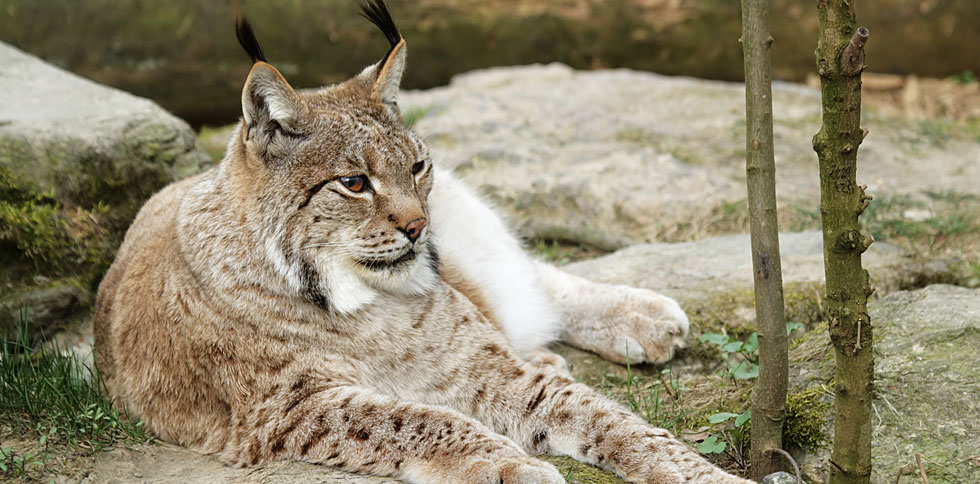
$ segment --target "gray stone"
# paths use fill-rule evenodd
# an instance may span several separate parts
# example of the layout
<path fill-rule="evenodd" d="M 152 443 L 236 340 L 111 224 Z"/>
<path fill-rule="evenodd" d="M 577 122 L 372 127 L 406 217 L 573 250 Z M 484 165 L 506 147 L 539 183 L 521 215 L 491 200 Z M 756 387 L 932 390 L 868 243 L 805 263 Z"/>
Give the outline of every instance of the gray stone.
<path fill-rule="evenodd" d="M 414 128 L 426 137 L 438 163 L 451 168 L 506 211 L 526 236 L 566 239 L 613 250 L 635 241 L 677 241 L 745 230 L 744 95 L 742 84 L 673 77 L 628 70 L 576 71 L 562 64 L 492 68 L 456 76 L 448 87 L 405 93 L 399 100 L 407 109 L 428 109 Z M 867 105 L 862 113 L 872 132 L 861 146 L 858 180 L 869 185 L 872 195 L 912 194 L 918 196 L 925 190 L 980 194 L 980 145 L 973 137 L 956 134 L 957 130 L 940 130 L 940 136 L 924 129 L 922 123 L 886 115 Z M 784 229 L 797 221 L 816 226 L 814 219 L 801 219 L 799 209 L 816 213 L 819 197 L 818 164 L 810 143 L 820 124 L 819 92 L 812 88 L 777 82 L 773 87 L 777 198 Z"/>
<path fill-rule="evenodd" d="M 168 183 L 199 171 L 210 163 L 210 159 L 198 146 L 192 130 L 182 121 L 148 100 L 98 84 L 57 68 L 6 44 L 0 43 L 0 61 L 5 67 L 0 73 L 0 164 L 32 182 L 43 192 L 51 190 L 63 205 L 90 207 L 101 202 L 126 212 L 122 215 L 131 217 L 149 195 Z"/>
<path fill-rule="evenodd" d="M 794 475 L 784 472 L 779 472 L 767 475 L 761 482 L 760 484 L 799 484 L 797 479 Z"/>
<path fill-rule="evenodd" d="M 883 299 L 871 308 L 870 315 L 876 329 L 876 373 L 873 430 L 873 455 L 876 477 L 882 481 L 895 477 L 900 466 L 913 464 L 915 452 L 923 455 L 926 468 L 933 481 L 962 482 L 980 482 L 980 418 L 980 353 L 980 290 L 936 284 L 920 290 L 899 292 Z"/>
<path fill-rule="evenodd" d="M 874 327 L 876 370 L 872 423 L 873 483 L 893 482 L 902 466 L 906 475 L 919 474 L 914 455 L 919 452 L 924 458 L 923 463 L 931 482 L 980 482 L 980 467 L 975 459 L 980 453 L 980 421 L 976 417 L 980 412 L 980 357 L 976 350 L 980 345 L 980 290 L 947 285 L 933 285 L 920 289 L 893 293 L 869 305 L 869 311 Z M 833 374 L 833 351 L 825 329 L 807 336 L 791 353 L 790 378 L 792 388 L 830 388 Z M 809 479 L 816 481 L 827 474 L 829 449 L 823 449 L 815 455 L 802 456 L 801 466 Z M 832 415 L 827 413 L 827 435 L 832 435 Z M 832 397 L 827 393 L 823 401 L 830 402 Z"/>
<path fill-rule="evenodd" d="M 85 289 L 70 285 L 57 285 L 11 295 L 0 300 L 0 333 L 6 331 L 11 338 L 22 329 L 22 322 L 25 315 L 30 323 L 27 328 L 29 340 L 42 334 L 51 337 L 57 332 L 85 317 L 85 310 L 91 302 L 92 293 Z"/>
<path fill-rule="evenodd" d="M 705 319 L 718 320 L 726 327 L 752 326 L 754 322 L 754 308 L 750 235 L 738 234 L 703 239 L 695 242 L 638 244 L 601 257 L 566 265 L 564 269 L 595 281 L 625 284 L 657 290 L 678 299 L 689 312 L 696 323 L 709 323 Z M 809 323 L 819 320 L 824 268 L 823 261 L 822 236 L 820 232 L 780 233 L 781 263 L 789 319 Z M 906 288 L 937 282 L 955 282 L 962 278 L 960 261 L 929 260 L 918 257 L 887 243 L 875 242 L 863 256 L 863 265 L 869 272 L 878 296 Z"/>
<path fill-rule="evenodd" d="M 210 166 L 210 158 L 199 148 L 193 132 L 187 125 L 152 102 L 75 76 L 0 42 L 0 168 L 0 255 L 5 266 L 0 275 L 0 332 L 9 331 L 18 320 L 16 313 L 30 304 L 32 332 L 63 326 L 66 321 L 84 313 L 91 305 L 93 289 L 112 260 L 125 231 L 144 201 L 163 186 Z"/>

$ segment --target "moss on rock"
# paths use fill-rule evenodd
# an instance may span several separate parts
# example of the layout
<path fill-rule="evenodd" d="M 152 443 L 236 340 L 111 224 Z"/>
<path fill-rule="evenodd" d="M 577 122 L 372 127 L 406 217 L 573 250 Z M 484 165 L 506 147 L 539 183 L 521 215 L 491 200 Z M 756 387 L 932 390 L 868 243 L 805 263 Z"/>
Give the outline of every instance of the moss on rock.
<path fill-rule="evenodd" d="M 187 125 L 149 101 L 78 78 L 0 42 L 0 60 L 7 67 L 0 76 L 0 86 L 12 101 L 4 104 L 4 120 L 0 125 L 0 254 L 5 264 L 0 276 L 0 331 L 20 324 L 20 314 L 25 308 L 31 311 L 29 331 L 33 334 L 63 326 L 88 315 L 99 279 L 110 264 L 130 222 L 148 197 L 169 183 L 202 170 L 211 164 Z"/>
<path fill-rule="evenodd" d="M 819 388 L 811 388 L 789 394 L 786 403 L 786 411 L 783 432 L 783 442 L 786 447 L 803 449 L 809 452 L 815 452 L 824 446 L 827 440 L 825 429 L 832 405 L 826 401 L 828 396 Z"/>

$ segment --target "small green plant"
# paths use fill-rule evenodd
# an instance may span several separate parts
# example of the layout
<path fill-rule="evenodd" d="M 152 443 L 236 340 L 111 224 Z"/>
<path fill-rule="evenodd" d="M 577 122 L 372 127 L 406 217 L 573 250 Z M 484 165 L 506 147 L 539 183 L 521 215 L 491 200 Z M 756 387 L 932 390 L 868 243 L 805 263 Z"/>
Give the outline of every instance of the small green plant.
<path fill-rule="evenodd" d="M 26 476 L 33 470 L 43 467 L 45 462 L 40 456 L 39 453 L 31 452 L 19 454 L 9 447 L 0 447 L 0 475 L 8 475 L 14 477 L 22 477 Z"/>
<path fill-rule="evenodd" d="M 751 414 L 751 410 L 746 410 L 741 413 L 721 412 L 708 416 L 708 423 L 712 425 L 715 430 L 697 445 L 697 450 L 704 454 L 728 454 L 736 464 L 744 468 L 746 464 L 745 454 L 749 443 Z"/>
<path fill-rule="evenodd" d="M 740 466 L 745 467 L 745 450 L 749 442 L 749 426 L 751 419 L 751 410 L 747 409 L 739 413 L 721 412 L 710 415 L 707 420 L 714 430 L 696 446 L 698 451 L 705 454 L 727 454 Z M 757 378 L 759 369 L 757 357 L 758 343 L 758 333 L 752 332 L 745 342 L 731 339 L 728 335 L 713 333 L 704 333 L 699 340 L 703 343 L 709 343 L 717 346 L 723 357 L 728 363 L 728 374 L 735 382 Z M 804 326 L 800 322 L 786 322 L 787 336 Z"/>
<path fill-rule="evenodd" d="M 726 448 L 727 444 L 724 440 L 719 440 L 719 437 L 715 435 L 710 435 L 698 444 L 697 449 L 701 454 L 722 454 Z"/>
<path fill-rule="evenodd" d="M 734 380 L 746 380 L 758 377 L 758 365 L 755 353 L 758 347 L 758 334 L 753 332 L 746 342 L 731 339 L 728 335 L 713 333 L 704 333 L 700 338 L 701 343 L 710 343 L 718 346 L 724 360 L 728 362 L 729 366 L 728 373 Z"/>
<path fill-rule="evenodd" d="M 728 335 L 708 332 L 701 335 L 699 341 L 703 343 L 709 343 L 717 346 L 723 357 L 729 364 L 728 374 L 735 380 L 748 380 L 758 377 L 758 362 L 756 352 L 758 348 L 758 333 L 753 331 L 745 342 L 731 339 Z M 802 327 L 802 323 L 796 322 L 786 322 L 787 336 Z"/>
<path fill-rule="evenodd" d="M 644 377 L 634 373 L 627 347 L 627 362 L 626 367 L 627 373 L 625 379 L 612 374 L 603 375 L 603 385 L 614 386 L 625 389 L 625 394 L 621 398 L 630 410 L 651 424 L 668 430 L 675 431 L 688 423 L 690 411 L 681 404 L 681 394 L 688 389 L 680 385 L 678 377 L 670 368 L 662 369 L 658 378 L 650 376 Z M 605 394 L 615 400 L 616 396 L 610 388 Z"/>
<path fill-rule="evenodd" d="M 971 84 L 977 81 L 977 77 L 972 70 L 965 70 L 951 76 L 949 80 L 962 84 Z"/>

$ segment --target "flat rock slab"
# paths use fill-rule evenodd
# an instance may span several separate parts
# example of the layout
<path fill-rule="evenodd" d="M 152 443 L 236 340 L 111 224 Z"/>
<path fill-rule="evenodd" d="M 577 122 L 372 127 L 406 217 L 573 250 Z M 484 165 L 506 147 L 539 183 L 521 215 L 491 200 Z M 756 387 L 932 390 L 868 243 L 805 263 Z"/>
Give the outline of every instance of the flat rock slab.
<path fill-rule="evenodd" d="M 62 476 L 53 480 L 60 483 L 97 484 L 209 484 L 216 483 L 239 484 L 393 484 L 403 482 L 395 479 L 354 475 L 337 471 L 321 466 L 299 462 L 282 462 L 254 468 L 236 468 L 224 465 L 216 459 L 168 444 L 140 445 L 130 449 L 119 449 L 99 454 L 90 470 L 75 477 Z"/>
<path fill-rule="evenodd" d="M 629 70 L 577 71 L 560 64 L 494 68 L 455 76 L 448 87 L 405 93 L 400 100 L 404 110 L 419 110 L 425 113 L 415 126 L 432 148 L 438 163 L 451 168 L 507 212 L 526 235 L 579 241 L 604 248 L 618 248 L 635 241 L 686 240 L 707 232 L 724 233 L 725 227 L 711 228 L 721 220 L 732 216 L 746 196 L 744 158 L 744 90 L 742 84 L 674 77 Z M 980 144 L 975 137 L 956 135 L 940 125 L 904 120 L 868 108 L 864 110 L 865 124 L 872 132 L 861 146 L 858 178 L 876 196 L 899 193 L 920 195 L 925 189 L 980 194 Z M 816 89 L 776 81 L 772 89 L 778 202 L 781 208 L 816 210 L 819 197 L 818 164 L 810 142 L 820 126 L 820 94 Z"/>
<path fill-rule="evenodd" d="M 729 305 L 728 314 L 719 317 L 732 319 L 722 322 L 728 326 L 751 322 L 754 318 L 752 267 L 750 237 L 747 233 L 701 239 L 695 242 L 638 244 L 601 257 L 564 266 L 565 270 L 599 282 L 617 283 L 652 289 L 676 298 L 687 308 L 702 308 L 714 313 L 718 306 Z M 931 282 L 950 282 L 959 279 L 959 262 L 921 259 L 891 244 L 876 242 L 863 254 L 863 265 L 870 272 L 873 286 L 879 296 L 904 288 L 921 286 Z M 788 309 L 793 310 L 794 303 L 802 303 L 812 308 L 819 306 L 824 276 L 822 236 L 820 232 L 779 233 L 782 271 Z M 795 315 L 810 320 L 820 316 L 815 310 L 811 315 Z M 698 315 L 692 315 L 696 323 Z"/>
<path fill-rule="evenodd" d="M 875 476 L 883 482 L 894 478 L 900 466 L 915 463 L 914 453 L 921 453 L 931 482 L 980 482 L 980 371 L 980 290 L 944 285 L 936 285 L 913 291 L 902 291 L 884 298 L 871 308 L 870 314 L 876 329 L 876 373 L 873 427 L 873 457 L 875 464 Z"/>
<path fill-rule="evenodd" d="M 930 482 L 953 483 L 980 482 L 980 418 L 980 353 L 980 289 L 938 284 L 914 290 L 895 292 L 869 304 L 869 312 L 874 328 L 875 350 L 875 386 L 872 421 L 873 483 L 893 483 L 903 465 L 909 482 L 920 482 L 914 454 L 921 454 Z M 833 351 L 825 326 L 810 334 L 790 351 L 790 385 L 793 390 L 822 388 L 822 401 L 832 403 L 830 390 L 834 372 Z M 805 473 L 814 480 L 828 473 L 829 448 L 803 457 L 801 464 Z M 828 404 L 826 435 L 833 435 L 833 415 Z"/>

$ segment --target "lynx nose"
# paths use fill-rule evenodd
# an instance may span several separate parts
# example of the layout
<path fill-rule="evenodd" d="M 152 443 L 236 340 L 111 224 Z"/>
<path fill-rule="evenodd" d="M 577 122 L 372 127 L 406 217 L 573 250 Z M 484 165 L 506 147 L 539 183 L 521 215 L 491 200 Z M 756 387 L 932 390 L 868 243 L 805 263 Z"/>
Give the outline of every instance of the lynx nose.
<path fill-rule="evenodd" d="M 421 235 L 427 223 L 425 218 L 418 218 L 407 224 L 402 230 L 403 232 L 410 241 L 414 243 Z"/>

